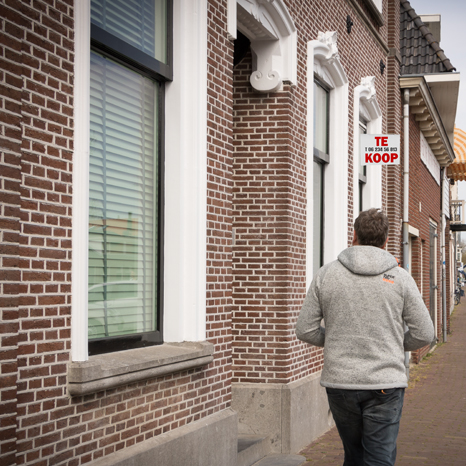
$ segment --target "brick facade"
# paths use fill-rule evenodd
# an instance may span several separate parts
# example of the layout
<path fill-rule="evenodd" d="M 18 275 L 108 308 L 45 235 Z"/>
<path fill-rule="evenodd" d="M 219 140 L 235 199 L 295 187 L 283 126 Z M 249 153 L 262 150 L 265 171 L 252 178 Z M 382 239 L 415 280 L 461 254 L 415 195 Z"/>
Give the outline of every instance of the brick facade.
<path fill-rule="evenodd" d="M 441 228 L 442 198 L 439 186 L 421 159 L 420 132 L 418 124 L 414 116 L 410 116 L 410 178 L 416 180 L 410 187 L 410 199 L 409 208 L 410 224 L 419 230 L 419 237 L 412 240 L 413 244 L 411 272 L 421 290 L 426 305 L 434 315 L 434 324 L 438 340 L 442 342 L 442 296 L 441 283 L 442 269 L 441 246 Z M 430 288 L 430 247 L 431 243 L 430 232 L 430 224 L 435 225 L 435 233 L 439 237 L 435 239 L 433 260 L 434 272 L 438 288 L 435 293 L 435 303 L 431 303 Z M 413 353 L 413 361 L 418 362 L 426 355 L 430 348 L 426 347 Z M 449 236 L 447 231 L 446 236 L 446 256 L 450 248 Z M 450 297 L 447 291 L 447 309 L 450 309 Z M 449 267 L 446 267 L 447 282 L 449 278 Z M 447 312 L 447 326 L 449 321 L 449 312 Z"/>
<path fill-rule="evenodd" d="M 224 24 L 225 7 L 215 2 L 209 8 L 209 36 L 218 41 L 209 41 L 211 76 L 222 74 L 222 79 L 210 79 L 209 188 L 209 236 L 207 314 L 207 336 L 215 346 L 215 362 L 202 371 L 192 370 L 87 396 L 70 398 L 67 392 L 67 366 L 70 359 L 71 215 L 73 141 L 73 1 L 37 2 L 21 2 L 21 8 L 16 10 L 17 2 L 2 2 L 2 69 L 1 202 L 2 320 L 2 367 L 0 440 L 2 464 L 83 464 L 177 428 L 226 408 L 230 405 L 231 353 L 231 220 L 231 79 L 229 72 L 233 46 L 216 23 L 219 17 Z M 224 109 L 219 106 L 219 96 L 224 96 Z M 218 114 L 221 110 L 224 115 L 220 122 Z M 218 166 L 225 167 L 220 175 Z M 224 63 L 218 60 L 223 53 Z"/>
<path fill-rule="evenodd" d="M 337 31 L 339 54 L 349 80 L 349 109 L 353 108 L 353 90 L 365 76 L 376 76 L 377 101 L 385 114 L 388 73 L 381 74 L 379 65 L 386 57 L 379 43 L 375 41 L 362 20 L 347 3 L 335 1 L 326 5 L 325 14 L 319 4 L 308 5 L 302 2 L 289 2 L 289 8 L 296 19 L 298 31 L 298 83 L 296 87 L 284 86 L 282 91 L 266 96 L 254 93 L 248 81 L 252 71 L 250 57 L 245 58 L 234 70 L 234 210 L 233 226 L 235 233 L 233 269 L 234 280 L 233 287 L 233 346 L 234 382 L 247 382 L 286 383 L 321 370 L 323 362 L 322 350 L 297 342 L 294 337 L 294 326 L 306 291 L 305 260 L 306 139 L 303 134 L 306 122 L 306 44 L 321 31 Z M 349 208 L 352 212 L 353 171 L 352 134 L 348 159 L 341 163 L 348 163 L 349 177 Z M 351 34 L 347 33 L 345 19 L 350 14 L 354 23 Z M 378 32 L 384 41 L 388 38 L 388 27 L 383 25 Z M 353 218 L 349 217 L 348 245 L 352 236 Z M 350 110 L 349 129 L 353 124 L 353 116 Z"/>
<path fill-rule="evenodd" d="M 284 1 L 297 29 L 297 85 L 286 82 L 277 93 L 256 94 L 248 83 L 252 68 L 251 53 L 233 68 L 234 44 L 227 34 L 228 0 L 207 1 L 208 51 L 207 114 L 206 337 L 214 347 L 213 362 L 202 368 L 186 370 L 82 396 L 68 395 L 68 367 L 71 360 L 71 251 L 74 138 L 74 0 L 1 0 L 1 14 L 0 129 L 0 253 L 1 363 L 0 461 L 2 465 L 73 466 L 90 463 L 231 408 L 233 383 L 289 384 L 319 373 L 323 364 L 323 351 L 297 341 L 293 331 L 306 290 L 306 181 L 307 43 L 323 31 L 338 31 L 338 53 L 348 79 L 349 128 L 353 128 L 353 93 L 363 77 L 374 75 L 377 100 L 382 112 L 382 132 L 402 134 L 402 97 L 398 81 L 399 3 L 383 1 L 385 25 L 377 26 L 362 0 Z M 413 273 L 428 304 L 428 273 L 429 218 L 440 223 L 440 189 L 420 160 L 419 129 L 412 117 L 410 127 L 412 175 L 410 214 L 420 236 L 413 243 Z M 382 170 L 382 199 L 391 221 L 389 251 L 401 258 L 402 165 Z M 342 163 L 348 164 L 348 245 L 353 235 L 353 133 L 348 129 L 349 153 L 340 155 Z M 441 329 L 441 292 L 437 293 L 437 328 Z M 354 21 L 351 33 L 346 30 L 347 15 Z M 440 245 L 438 241 L 437 273 L 440 278 Z M 412 355 L 416 362 L 427 350 Z M 387 66 L 383 74 L 379 71 L 381 60 Z M 365 11 L 369 19 L 364 20 L 360 11 Z"/>
<path fill-rule="evenodd" d="M 2 112 L 4 116 L 1 155 L 8 179 L 3 180 L 2 214 L 14 220 L 3 228 L 2 247 L 2 267 L 11 274 L 3 282 L 3 323 L 7 328 L 3 331 L 2 345 L 3 355 L 16 358 L 2 372 L 10 389 L 2 392 L 2 402 L 15 417 L 6 417 L 1 421 L 9 437 L 3 436 L 2 453 L 9 464 L 33 462 L 51 454 L 58 438 L 49 414 L 59 407 L 66 393 L 66 370 L 70 345 L 71 195 L 71 165 L 73 145 L 73 15 L 72 2 L 56 2 L 53 6 L 40 2 L 33 7 L 27 2 L 2 2 Z"/>

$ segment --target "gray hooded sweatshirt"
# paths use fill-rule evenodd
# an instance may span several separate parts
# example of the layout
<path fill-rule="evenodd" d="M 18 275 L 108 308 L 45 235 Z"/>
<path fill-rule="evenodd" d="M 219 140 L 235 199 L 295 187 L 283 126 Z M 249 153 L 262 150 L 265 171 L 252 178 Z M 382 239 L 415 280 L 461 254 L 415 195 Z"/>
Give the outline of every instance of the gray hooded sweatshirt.
<path fill-rule="evenodd" d="M 324 347 L 324 365 L 321 380 L 321 386 L 332 388 L 368 390 L 408 387 L 404 361 L 404 351 L 410 351 L 426 346 L 434 340 L 434 330 L 432 321 L 414 280 L 404 269 L 399 267 L 395 258 L 385 250 L 370 246 L 354 246 L 342 251 L 337 260 L 322 267 L 312 282 L 302 307 L 296 327 L 296 334 L 299 339 L 316 346 Z M 403 321 L 409 328 L 405 334 Z M 323 318 L 325 329 L 320 325 Z"/>

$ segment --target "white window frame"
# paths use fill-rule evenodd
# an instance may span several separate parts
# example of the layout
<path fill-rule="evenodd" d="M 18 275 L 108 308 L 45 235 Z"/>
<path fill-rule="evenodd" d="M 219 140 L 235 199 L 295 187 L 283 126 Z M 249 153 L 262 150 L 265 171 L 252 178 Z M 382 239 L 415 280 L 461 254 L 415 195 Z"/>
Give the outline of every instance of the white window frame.
<path fill-rule="evenodd" d="M 165 165 L 164 274 L 163 334 L 165 342 L 202 341 L 206 339 L 206 286 L 207 132 L 207 0 L 173 0 L 173 37 L 174 75 L 173 82 L 166 84 L 165 95 Z M 76 362 L 88 360 L 88 258 L 89 190 L 90 26 L 90 0 L 83 0 L 75 3 L 75 87 L 74 130 L 73 187 L 72 247 L 71 358 Z"/>
<path fill-rule="evenodd" d="M 308 182 L 307 191 L 306 266 L 306 280 L 309 285 L 315 272 L 313 268 L 313 229 L 311 224 L 313 217 L 313 194 L 312 183 L 313 177 L 314 143 L 313 139 L 314 109 L 314 87 L 315 77 L 326 84 L 330 90 L 329 113 L 330 117 L 329 130 L 329 163 L 325 166 L 324 206 L 323 210 L 324 224 L 323 240 L 324 248 L 324 264 L 336 259 L 339 252 L 347 246 L 348 240 L 348 162 L 347 158 L 342 159 L 342 154 L 348 154 L 348 80 L 338 54 L 336 32 L 320 33 L 317 40 L 308 41 L 307 86 L 307 178 Z"/>
<path fill-rule="evenodd" d="M 354 89 L 353 112 L 353 210 L 353 221 L 359 216 L 359 175 L 360 153 L 360 119 L 362 118 L 366 123 L 367 134 L 382 134 L 382 113 L 379 106 L 376 95 L 375 82 L 375 77 L 369 76 L 361 79 L 361 84 Z M 382 208 L 382 165 L 368 165 L 366 171 L 366 182 L 363 191 L 363 198 L 362 202 L 364 209 L 375 208 Z"/>

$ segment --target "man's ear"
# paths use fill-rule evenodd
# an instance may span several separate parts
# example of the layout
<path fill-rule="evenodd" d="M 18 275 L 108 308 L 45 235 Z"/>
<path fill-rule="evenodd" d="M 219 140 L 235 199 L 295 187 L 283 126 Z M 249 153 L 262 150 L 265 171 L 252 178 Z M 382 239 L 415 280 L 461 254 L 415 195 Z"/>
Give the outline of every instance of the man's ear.
<path fill-rule="evenodd" d="M 353 241 L 352 245 L 354 246 L 359 245 L 357 235 L 355 230 L 353 230 Z"/>
<path fill-rule="evenodd" d="M 382 249 L 386 249 L 387 243 L 388 245 L 388 239 L 389 241 L 388 235 L 387 238 L 382 248 Z"/>

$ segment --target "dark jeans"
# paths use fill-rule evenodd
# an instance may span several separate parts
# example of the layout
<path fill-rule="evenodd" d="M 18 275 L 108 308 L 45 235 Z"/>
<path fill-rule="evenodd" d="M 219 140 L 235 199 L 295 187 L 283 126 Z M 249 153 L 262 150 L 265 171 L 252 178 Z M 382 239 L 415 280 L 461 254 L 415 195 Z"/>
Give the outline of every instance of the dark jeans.
<path fill-rule="evenodd" d="M 345 457 L 343 466 L 394 466 L 396 457 L 396 445 L 404 397 L 404 388 L 396 388 L 381 390 L 350 390 L 326 388 L 330 407 L 344 447 Z"/>

